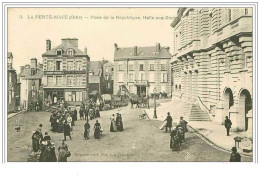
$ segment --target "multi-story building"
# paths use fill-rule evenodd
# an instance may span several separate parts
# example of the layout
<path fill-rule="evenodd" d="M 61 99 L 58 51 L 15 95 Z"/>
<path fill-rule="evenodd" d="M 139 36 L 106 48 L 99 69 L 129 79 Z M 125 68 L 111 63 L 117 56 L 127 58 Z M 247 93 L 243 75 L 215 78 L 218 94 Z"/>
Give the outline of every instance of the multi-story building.
<path fill-rule="evenodd" d="M 90 61 L 89 66 L 89 92 L 90 96 L 92 95 L 96 96 L 98 91 L 98 94 L 100 94 L 102 93 L 103 83 L 104 85 L 103 78 L 103 66 L 104 62 L 102 61 Z"/>
<path fill-rule="evenodd" d="M 8 66 L 8 73 L 7 86 L 8 92 L 7 97 L 8 103 L 7 101 L 8 112 L 14 112 L 19 110 L 20 102 L 20 84 L 17 78 L 17 74 L 16 71 L 13 67 L 13 56 L 11 52 L 8 52 L 8 60 L 7 58 Z"/>
<path fill-rule="evenodd" d="M 49 40 L 46 41 L 46 53 L 42 54 L 43 60 L 43 65 L 44 73 L 43 80 L 44 98 L 52 103 L 55 103 L 59 100 L 64 100 L 70 105 L 74 105 L 79 104 L 89 96 L 87 92 L 88 88 L 87 84 L 88 76 L 87 77 L 88 69 L 88 64 L 90 59 L 87 53 L 87 48 L 84 49 L 84 52 L 78 49 L 78 39 L 74 38 L 66 38 L 61 40 L 62 41 L 61 45 L 51 49 L 51 41 Z"/>
<path fill-rule="evenodd" d="M 21 96 L 20 101 L 21 109 L 30 110 L 35 110 L 36 104 L 38 101 L 40 108 L 42 108 L 43 96 L 42 81 L 43 73 L 42 64 L 38 64 L 37 60 L 36 58 L 32 58 L 30 64 L 25 65 L 20 67 L 20 71 L 19 78 L 21 85 Z"/>
<path fill-rule="evenodd" d="M 113 94 L 113 90 L 114 76 L 114 63 L 110 62 L 106 62 L 103 67 L 104 81 L 103 95 L 104 94 Z"/>
<path fill-rule="evenodd" d="M 117 94 L 121 89 L 126 87 L 129 92 L 139 95 L 148 95 L 155 92 L 165 92 L 170 95 L 171 91 L 171 82 L 170 65 L 171 55 L 168 47 L 161 47 L 159 42 L 156 46 L 146 47 L 136 47 L 138 46 L 123 48 L 119 48 L 115 43 L 114 62 L 114 94 Z"/>
<path fill-rule="evenodd" d="M 252 8 L 179 8 L 178 15 L 171 25 L 174 31 L 173 56 L 173 73 L 174 91 L 173 96 L 184 99 L 186 102 L 197 103 L 208 112 L 212 120 L 219 123 L 224 123 L 225 116 L 229 116 L 233 123 L 232 128 L 241 131 L 252 131 L 252 59 Z"/>

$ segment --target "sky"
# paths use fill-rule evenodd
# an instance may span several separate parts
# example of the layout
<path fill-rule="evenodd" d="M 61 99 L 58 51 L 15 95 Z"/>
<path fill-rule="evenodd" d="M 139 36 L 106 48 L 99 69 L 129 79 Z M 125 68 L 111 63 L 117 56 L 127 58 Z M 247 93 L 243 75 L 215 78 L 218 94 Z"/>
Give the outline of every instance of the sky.
<path fill-rule="evenodd" d="M 178 8 L 8 8 L 8 52 L 13 52 L 14 61 L 13 66 L 19 73 L 21 65 L 29 64 L 31 58 L 37 58 L 38 62 L 42 62 L 42 55 L 46 50 L 46 39 L 50 39 L 53 48 L 61 44 L 61 38 L 78 38 L 79 45 L 79 49 L 83 51 L 86 46 L 91 60 L 100 60 L 105 59 L 113 61 L 114 51 L 114 43 L 117 43 L 119 47 L 148 46 L 154 46 L 159 43 L 163 46 L 170 47 L 170 53 L 173 43 L 173 31 L 170 25 L 176 16 Z M 121 19 L 128 16 L 128 19 Z"/>

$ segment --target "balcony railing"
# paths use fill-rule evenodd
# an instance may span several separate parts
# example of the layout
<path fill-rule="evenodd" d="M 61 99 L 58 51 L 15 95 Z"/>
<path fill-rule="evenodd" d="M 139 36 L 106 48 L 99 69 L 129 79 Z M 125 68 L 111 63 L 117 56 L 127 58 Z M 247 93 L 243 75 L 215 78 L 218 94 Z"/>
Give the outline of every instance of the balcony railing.
<path fill-rule="evenodd" d="M 148 84 L 148 80 L 135 80 L 134 84 L 137 85 L 142 85 L 147 86 Z"/>

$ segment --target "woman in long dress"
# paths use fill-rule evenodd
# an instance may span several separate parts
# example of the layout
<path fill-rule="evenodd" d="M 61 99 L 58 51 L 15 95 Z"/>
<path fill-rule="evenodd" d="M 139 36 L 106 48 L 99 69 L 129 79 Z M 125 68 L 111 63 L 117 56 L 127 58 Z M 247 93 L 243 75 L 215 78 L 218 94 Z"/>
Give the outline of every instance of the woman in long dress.
<path fill-rule="evenodd" d="M 94 126 L 94 138 L 96 139 L 100 139 L 100 136 L 101 128 L 100 124 L 97 119 L 96 122 Z"/>
<path fill-rule="evenodd" d="M 58 158 L 58 162 L 67 162 L 67 154 L 68 148 L 67 144 L 65 144 L 64 140 L 62 140 L 62 144 L 59 146 L 58 150 L 59 154 Z"/>
<path fill-rule="evenodd" d="M 118 114 L 118 123 L 117 130 L 121 132 L 121 131 L 125 130 L 123 128 L 123 123 L 122 119 L 121 114 Z"/>
<path fill-rule="evenodd" d="M 116 126 L 114 114 L 113 114 L 111 118 L 110 117 L 111 123 L 110 128 L 110 132 L 116 132 L 117 131 Z"/>

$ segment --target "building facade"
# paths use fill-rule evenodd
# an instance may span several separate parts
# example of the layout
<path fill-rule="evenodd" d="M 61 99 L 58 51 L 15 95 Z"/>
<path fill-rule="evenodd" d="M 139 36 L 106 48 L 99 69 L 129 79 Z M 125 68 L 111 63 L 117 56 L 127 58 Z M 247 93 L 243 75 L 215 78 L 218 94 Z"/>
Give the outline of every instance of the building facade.
<path fill-rule="evenodd" d="M 42 55 L 43 59 L 43 67 L 44 73 L 43 80 L 44 98 L 54 104 L 59 100 L 65 100 L 69 104 L 76 105 L 74 104 L 79 104 L 88 97 L 88 85 L 87 87 L 88 79 L 88 64 L 90 59 L 87 53 L 87 48 L 84 49 L 84 52 L 78 49 L 78 39 L 74 38 L 67 38 L 60 40 L 62 41 L 61 45 L 51 49 L 51 41 L 49 40 L 46 41 L 46 52 Z"/>
<path fill-rule="evenodd" d="M 218 123 L 224 124 L 225 116 L 229 116 L 233 123 L 232 129 L 240 131 L 245 131 L 252 132 L 252 70 L 253 66 L 252 57 L 252 9 L 248 8 L 179 8 L 178 15 L 171 25 L 173 29 L 174 36 L 172 64 L 174 89 L 173 94 L 174 98 L 180 98 L 191 103 L 197 103 L 208 112 L 212 120 Z"/>
<path fill-rule="evenodd" d="M 104 94 L 113 94 L 113 90 L 114 78 L 114 63 L 112 62 L 106 62 L 103 67 L 104 78 L 103 93 Z"/>
<path fill-rule="evenodd" d="M 115 43 L 114 62 L 114 94 L 119 94 L 122 89 L 126 87 L 129 92 L 139 95 L 148 95 L 153 93 L 164 92 L 171 95 L 171 86 L 170 61 L 172 56 L 169 51 L 169 48 L 160 46 L 160 43 L 157 43 L 156 46 L 148 47 L 136 47 L 138 46 L 123 48 L 119 48 Z"/>
<path fill-rule="evenodd" d="M 8 113 L 18 111 L 20 108 L 20 85 L 19 80 L 18 80 L 16 71 L 13 67 L 13 54 L 10 52 L 8 52 L 7 63 L 8 61 L 8 71 L 7 88 L 8 92 L 7 97 L 7 101 Z"/>
<path fill-rule="evenodd" d="M 19 78 L 21 85 L 21 96 L 20 101 L 21 109 L 29 110 L 32 111 L 36 109 L 36 103 L 39 103 L 40 109 L 42 108 L 43 96 L 42 79 L 43 75 L 43 71 L 42 64 L 38 64 L 37 60 L 36 58 L 32 58 L 30 64 L 25 65 L 20 67 L 20 71 Z"/>

